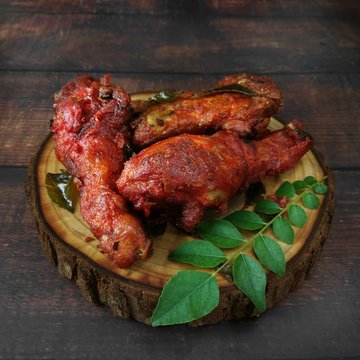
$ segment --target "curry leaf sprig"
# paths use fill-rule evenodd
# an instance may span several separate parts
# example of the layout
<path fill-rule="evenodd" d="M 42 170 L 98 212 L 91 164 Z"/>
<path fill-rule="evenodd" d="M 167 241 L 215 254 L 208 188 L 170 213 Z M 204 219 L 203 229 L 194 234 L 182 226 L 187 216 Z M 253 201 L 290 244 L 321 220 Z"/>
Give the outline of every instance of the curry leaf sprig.
<path fill-rule="evenodd" d="M 198 267 L 208 269 L 215 268 L 212 273 L 195 270 L 181 270 L 165 284 L 152 317 L 152 326 L 186 323 L 198 319 L 208 314 L 219 305 L 219 289 L 216 277 L 219 273 L 231 268 L 232 278 L 236 286 L 250 299 L 260 312 L 265 311 L 266 307 L 265 291 L 267 282 L 264 267 L 280 276 L 284 276 L 286 267 L 285 255 L 278 241 L 291 245 L 294 241 L 295 234 L 293 226 L 300 228 L 304 226 L 307 220 L 307 215 L 301 204 L 307 209 L 316 209 L 320 203 L 318 195 L 324 195 L 327 191 L 327 187 L 323 182 L 325 178 L 318 181 L 311 175 L 302 180 L 298 180 L 293 183 L 287 181 L 283 182 L 276 192 L 274 197 L 277 201 L 270 199 L 264 199 L 257 201 L 254 207 L 254 211 L 245 210 L 235 211 L 221 220 L 202 221 L 196 230 L 203 240 L 192 240 L 179 246 L 169 255 L 169 259 L 191 264 Z M 228 249 L 236 249 L 233 254 L 228 256 L 219 248 Z M 239 229 L 254 233 L 246 238 L 240 233 Z M 253 252 L 254 256 L 249 255 Z"/>

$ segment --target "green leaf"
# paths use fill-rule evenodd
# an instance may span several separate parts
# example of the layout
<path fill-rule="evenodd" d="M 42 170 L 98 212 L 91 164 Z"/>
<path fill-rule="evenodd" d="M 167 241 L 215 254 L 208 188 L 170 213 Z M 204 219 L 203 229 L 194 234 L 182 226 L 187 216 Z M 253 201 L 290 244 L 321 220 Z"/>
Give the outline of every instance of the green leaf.
<path fill-rule="evenodd" d="M 317 183 L 317 181 L 314 176 L 307 176 L 306 178 L 305 176 L 304 182 L 305 182 L 307 186 L 311 186 Z"/>
<path fill-rule="evenodd" d="M 179 272 L 168 281 L 165 285 L 160 296 L 158 303 L 152 317 L 151 322 L 152 326 L 169 325 L 179 324 L 189 322 L 202 317 L 210 313 L 219 303 L 219 289 L 216 279 L 207 273 L 191 270 L 184 270 Z"/>
<path fill-rule="evenodd" d="M 303 196 L 302 201 L 305 207 L 309 208 L 310 209 L 314 209 L 318 207 L 320 203 L 320 201 L 318 197 L 312 193 L 310 191 Z"/>
<path fill-rule="evenodd" d="M 254 250 L 256 255 L 259 259 L 261 263 L 273 272 L 278 274 L 280 276 L 284 276 L 285 272 L 286 265 L 285 256 L 281 248 L 277 242 L 268 237 L 264 236 L 260 236 L 255 239 Z"/>
<path fill-rule="evenodd" d="M 224 219 L 230 222 L 236 226 L 242 229 L 247 230 L 256 230 L 262 228 L 266 223 L 259 215 L 253 212 L 245 210 L 239 210 L 241 211 L 236 211 L 232 213 L 226 217 Z"/>
<path fill-rule="evenodd" d="M 296 192 L 297 192 L 307 187 L 306 183 L 304 181 L 298 180 L 293 183 L 293 187 L 294 186 Z"/>
<path fill-rule="evenodd" d="M 288 211 L 288 217 L 291 222 L 292 223 L 296 226 L 300 228 L 304 226 L 307 220 L 307 216 L 303 208 L 297 205 L 291 205 Z"/>
<path fill-rule="evenodd" d="M 258 212 L 270 215 L 273 214 L 275 214 L 281 211 L 282 209 L 277 203 L 272 200 L 270 200 L 264 199 L 266 200 L 261 200 L 258 202 L 257 203 L 255 207 L 255 211 Z"/>
<path fill-rule="evenodd" d="M 287 244 L 292 244 L 294 239 L 294 232 L 288 220 L 284 218 L 280 217 L 279 217 L 274 220 L 274 221 L 272 226 L 274 234 L 282 241 Z"/>
<path fill-rule="evenodd" d="M 213 244 L 221 248 L 233 248 L 237 246 L 244 241 L 242 234 L 238 231 L 234 225 L 229 222 L 225 220 L 211 220 L 209 221 L 204 221 L 199 224 L 197 228 L 198 234 L 204 239 L 209 241 Z"/>
<path fill-rule="evenodd" d="M 76 192 L 73 183 L 73 178 L 66 170 L 61 170 L 61 173 L 47 173 L 45 181 L 45 185 L 49 196 L 51 200 L 59 206 L 73 213 L 74 211 L 74 200 L 76 196 Z"/>
<path fill-rule="evenodd" d="M 209 242 L 205 240 L 193 240 L 188 242 L 184 243 L 178 247 L 169 255 L 169 259 L 191 264 L 195 266 L 206 268 L 213 268 L 217 266 L 224 261 L 227 257 L 223 252 Z"/>
<path fill-rule="evenodd" d="M 322 195 L 327 193 L 328 189 L 327 185 L 323 183 L 317 183 L 313 188 L 314 192 L 317 194 Z"/>
<path fill-rule="evenodd" d="M 244 254 L 240 254 L 234 261 L 232 270 L 233 274 L 234 281 L 236 285 L 255 305 L 260 311 L 265 311 L 266 307 L 265 298 L 266 276 L 264 270 L 257 260 L 249 256 Z"/>
<path fill-rule="evenodd" d="M 181 92 L 173 90 L 163 90 L 159 92 L 158 92 L 148 99 L 148 102 L 161 104 L 166 103 L 172 102 L 176 100 Z"/>
<path fill-rule="evenodd" d="M 286 181 L 281 184 L 281 186 L 277 189 L 276 194 L 277 198 L 279 198 L 279 200 L 282 196 L 286 196 L 287 199 L 289 199 L 296 195 L 296 191 L 294 185 L 289 182 L 290 181 Z"/>
<path fill-rule="evenodd" d="M 222 93 L 227 93 L 232 92 L 242 94 L 248 96 L 257 96 L 257 94 L 252 90 L 239 84 L 235 83 L 236 84 L 232 84 L 217 88 L 205 91 L 202 91 L 193 95 L 194 98 L 199 98 L 203 97 L 217 94 Z"/>

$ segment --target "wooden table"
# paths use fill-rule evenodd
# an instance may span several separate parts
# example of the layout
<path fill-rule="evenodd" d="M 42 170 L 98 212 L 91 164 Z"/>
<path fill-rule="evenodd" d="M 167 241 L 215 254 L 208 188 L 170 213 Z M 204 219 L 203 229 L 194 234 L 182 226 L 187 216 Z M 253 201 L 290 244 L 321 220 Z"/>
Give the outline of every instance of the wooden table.
<path fill-rule="evenodd" d="M 228 0 L 168 1 L 162 0 L 120 1 L 101 0 L 75 1 L 2 1 L 0 5 L 0 144 L 0 232 L 0 358 L 36 359 L 40 358 L 115 359 L 196 359 L 200 356 L 207 359 L 232 358 L 269 359 L 360 358 L 360 234 L 360 15 L 359 1 L 243 1 Z M 105 308 L 92 305 L 83 298 L 74 284 L 61 277 L 43 255 L 24 191 L 24 185 L 29 161 L 40 141 L 46 136 L 52 113 L 52 94 L 76 75 L 86 73 L 97 75 L 112 72 L 114 82 L 121 85 L 130 92 L 166 88 L 209 87 L 224 74 L 246 72 L 270 75 L 285 93 L 285 105 L 279 117 L 285 120 L 301 119 L 315 140 L 316 146 L 324 155 L 336 178 L 336 208 L 332 226 L 321 257 L 309 278 L 281 304 L 258 319 L 236 322 L 224 322 L 215 326 L 192 328 L 185 326 L 155 328 L 113 317 Z"/>

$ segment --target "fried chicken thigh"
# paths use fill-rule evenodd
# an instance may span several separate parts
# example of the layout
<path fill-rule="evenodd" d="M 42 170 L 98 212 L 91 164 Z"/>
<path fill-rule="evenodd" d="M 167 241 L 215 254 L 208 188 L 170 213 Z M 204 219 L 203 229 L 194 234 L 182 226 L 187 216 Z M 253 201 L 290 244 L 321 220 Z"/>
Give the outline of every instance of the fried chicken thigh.
<path fill-rule="evenodd" d="M 312 140 L 306 133 L 301 130 L 301 124 L 295 121 L 292 125 L 296 128 L 287 127 L 272 133 L 261 140 L 253 141 L 242 141 L 237 132 L 220 131 L 211 136 L 199 135 L 182 135 L 161 141 L 143 150 L 125 163 L 125 167 L 117 183 L 119 191 L 127 200 L 131 201 L 135 209 L 141 211 L 148 217 L 152 214 L 165 214 L 174 220 L 178 226 L 188 231 L 192 231 L 202 218 L 204 210 L 211 208 L 216 208 L 222 212 L 226 211 L 229 198 L 258 180 L 270 175 L 274 175 L 288 170 L 293 167 L 312 145 Z"/>
<path fill-rule="evenodd" d="M 282 104 L 282 93 L 269 78 L 245 74 L 224 78 L 217 86 L 238 85 L 244 87 L 247 94 L 231 91 L 222 93 L 214 92 L 200 94 L 185 93 L 173 102 L 162 104 L 155 104 L 147 107 L 133 124 L 133 142 L 137 147 L 142 148 L 163 139 L 173 136 L 186 133 L 193 134 L 204 134 L 222 129 L 236 131 L 242 136 L 257 138 L 264 135 L 269 121 L 269 117 L 277 112 Z"/>
<path fill-rule="evenodd" d="M 115 183 L 123 168 L 124 160 L 123 151 L 129 140 L 130 136 L 128 125 L 130 110 L 130 98 L 123 89 L 115 87 L 111 82 L 108 75 L 99 80 L 95 80 L 89 76 L 79 77 L 65 86 L 59 93 L 55 94 L 55 114 L 52 126 L 57 157 L 75 178 L 80 192 L 80 204 L 82 216 L 100 242 L 99 249 L 107 255 L 111 261 L 121 268 L 129 267 L 136 258 L 146 258 L 150 248 L 150 243 L 145 234 L 143 225 L 139 219 L 129 211 L 125 200 L 118 194 Z"/>

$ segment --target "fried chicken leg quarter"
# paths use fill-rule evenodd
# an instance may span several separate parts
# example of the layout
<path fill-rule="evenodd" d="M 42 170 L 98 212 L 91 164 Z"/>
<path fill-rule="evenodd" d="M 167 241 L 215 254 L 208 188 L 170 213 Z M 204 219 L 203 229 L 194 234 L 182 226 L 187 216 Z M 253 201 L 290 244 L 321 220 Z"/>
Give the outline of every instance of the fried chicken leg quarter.
<path fill-rule="evenodd" d="M 202 134 L 219 130 L 233 130 L 244 136 L 256 138 L 264 135 L 269 121 L 269 117 L 277 112 L 282 104 L 282 93 L 269 78 L 246 74 L 242 74 L 227 77 L 217 84 L 218 87 L 233 85 L 242 87 L 246 93 L 241 93 L 232 91 L 221 93 L 214 91 L 202 96 L 187 93 L 180 96 L 176 101 L 169 103 L 152 105 L 146 109 L 132 125 L 134 129 L 133 140 L 134 144 L 141 148 L 166 138 L 184 133 L 195 134 Z"/>
<path fill-rule="evenodd" d="M 123 168 L 124 161 L 123 150 L 127 143 L 129 137 L 128 124 L 130 104 L 130 99 L 123 89 L 115 87 L 110 81 L 110 76 L 106 75 L 98 81 L 86 76 L 77 78 L 68 84 L 59 92 L 55 96 L 55 114 L 52 126 L 54 137 L 56 154 L 58 158 L 75 178 L 80 191 L 80 205 L 82 215 L 93 233 L 100 240 L 99 249 L 107 255 L 111 261 L 121 268 L 125 268 L 138 258 L 144 258 L 149 254 L 150 242 L 146 237 L 141 221 L 134 215 L 129 212 L 125 201 L 117 191 L 115 183 Z"/>
<path fill-rule="evenodd" d="M 157 213 L 165 213 L 174 219 L 178 226 L 188 231 L 192 230 L 200 221 L 205 209 L 216 208 L 222 212 L 226 211 L 228 199 L 236 193 L 262 178 L 286 171 L 293 167 L 312 145 L 312 140 L 301 128 L 301 124 L 295 121 L 292 126 L 272 133 L 261 140 L 249 142 L 242 141 L 236 132 L 220 131 L 211 136 L 197 135 L 182 135 L 161 141 L 145 149 L 126 162 L 124 169 L 117 183 L 120 193 L 134 205 L 135 209 L 144 212 L 145 216 L 150 216 L 152 212 Z"/>

